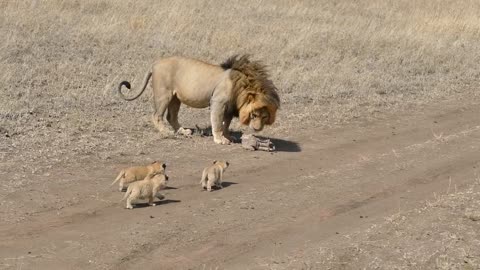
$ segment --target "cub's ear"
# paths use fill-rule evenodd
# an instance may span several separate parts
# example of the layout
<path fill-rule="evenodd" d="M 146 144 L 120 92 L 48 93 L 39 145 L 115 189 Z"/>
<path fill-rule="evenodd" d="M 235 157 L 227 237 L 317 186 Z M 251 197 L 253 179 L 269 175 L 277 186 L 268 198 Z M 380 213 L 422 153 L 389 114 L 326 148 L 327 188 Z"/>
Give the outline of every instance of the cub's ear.
<path fill-rule="evenodd" d="M 217 160 L 215 160 L 214 159 L 213 164 L 216 164 L 217 162 Z"/>
<path fill-rule="evenodd" d="M 165 169 L 167 165 L 165 164 L 167 163 L 163 163 L 162 166 L 163 169 Z"/>
<path fill-rule="evenodd" d="M 228 166 L 231 164 L 227 161 L 226 164 Z"/>

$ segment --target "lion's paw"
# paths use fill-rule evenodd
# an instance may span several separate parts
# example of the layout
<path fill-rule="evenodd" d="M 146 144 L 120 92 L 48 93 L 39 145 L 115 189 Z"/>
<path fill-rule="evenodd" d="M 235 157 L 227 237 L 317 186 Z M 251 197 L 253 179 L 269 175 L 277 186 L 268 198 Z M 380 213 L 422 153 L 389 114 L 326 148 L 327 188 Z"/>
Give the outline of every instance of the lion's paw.
<path fill-rule="evenodd" d="M 218 144 L 227 145 L 231 143 L 231 141 L 226 138 L 222 136 L 220 139 L 215 139 L 214 137 L 214 142 Z"/>

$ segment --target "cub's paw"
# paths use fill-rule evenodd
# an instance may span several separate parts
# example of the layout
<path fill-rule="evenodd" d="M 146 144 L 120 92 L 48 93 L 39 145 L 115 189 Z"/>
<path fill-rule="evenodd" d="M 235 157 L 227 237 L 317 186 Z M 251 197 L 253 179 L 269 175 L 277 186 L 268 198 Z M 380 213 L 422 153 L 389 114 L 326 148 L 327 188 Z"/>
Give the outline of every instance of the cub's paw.
<path fill-rule="evenodd" d="M 191 136 L 193 135 L 193 131 L 190 129 L 181 127 L 177 130 L 176 135 Z"/>

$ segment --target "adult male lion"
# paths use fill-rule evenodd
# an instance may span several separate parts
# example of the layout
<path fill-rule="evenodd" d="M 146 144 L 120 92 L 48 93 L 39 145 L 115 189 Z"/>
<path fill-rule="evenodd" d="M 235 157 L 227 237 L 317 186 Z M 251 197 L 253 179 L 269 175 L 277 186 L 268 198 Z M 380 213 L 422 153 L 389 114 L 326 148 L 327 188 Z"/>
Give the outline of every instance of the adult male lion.
<path fill-rule="evenodd" d="M 231 57 L 219 66 L 188 58 L 174 56 L 158 60 L 152 66 L 151 70 L 146 74 L 141 91 L 135 96 L 131 98 L 125 97 L 121 90 L 123 85 L 131 89 L 130 83 L 126 80 L 120 83 L 118 90 L 122 98 L 129 101 L 138 98 L 144 91 L 150 78 L 152 78 L 154 112 L 152 119 L 159 132 L 165 133 L 168 129 L 163 118 L 167 110 L 167 120 L 175 132 L 181 133 L 187 131 L 178 123 L 178 114 L 181 103 L 196 108 L 204 108 L 210 105 L 212 131 L 215 143 L 222 144 L 229 144 L 231 139 L 229 132 L 229 126 L 233 117 L 238 117 L 242 124 L 247 125 L 255 131 L 261 131 L 265 125 L 270 125 L 274 123 L 277 110 L 281 104 L 274 85 L 269 79 L 264 66 L 259 61 L 250 61 L 248 55 Z"/>

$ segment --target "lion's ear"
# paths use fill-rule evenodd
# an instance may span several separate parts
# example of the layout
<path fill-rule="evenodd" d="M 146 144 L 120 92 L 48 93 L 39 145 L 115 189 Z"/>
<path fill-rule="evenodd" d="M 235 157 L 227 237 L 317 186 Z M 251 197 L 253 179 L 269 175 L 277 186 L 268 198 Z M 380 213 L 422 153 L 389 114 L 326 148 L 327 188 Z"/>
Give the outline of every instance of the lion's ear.
<path fill-rule="evenodd" d="M 214 164 L 218 161 L 216 160 L 214 160 L 213 163 Z"/>
<path fill-rule="evenodd" d="M 251 119 L 250 114 L 253 111 L 256 98 L 256 93 L 250 92 L 251 93 L 247 93 L 246 100 L 246 101 L 240 109 L 239 112 L 239 118 L 240 122 L 244 125 L 249 125 Z"/>
<path fill-rule="evenodd" d="M 250 121 L 250 112 L 249 108 L 242 108 L 239 113 L 239 119 L 241 123 L 245 125 L 249 125 Z M 248 106 L 247 104 L 246 106 Z"/>
<path fill-rule="evenodd" d="M 256 93 L 248 93 L 247 96 L 247 103 L 251 103 L 255 101 Z"/>
<path fill-rule="evenodd" d="M 276 110 L 269 108 L 268 107 L 269 116 L 265 123 L 267 125 L 271 125 L 275 122 L 276 114 Z"/>

